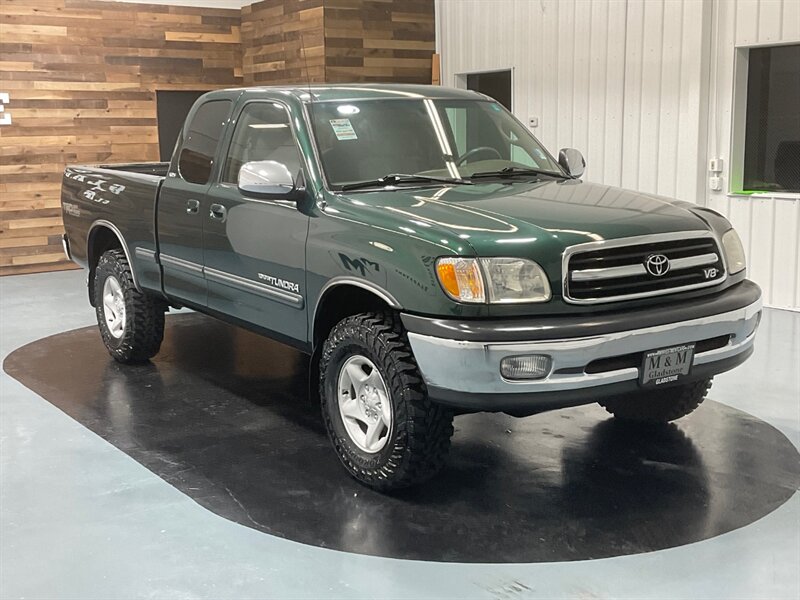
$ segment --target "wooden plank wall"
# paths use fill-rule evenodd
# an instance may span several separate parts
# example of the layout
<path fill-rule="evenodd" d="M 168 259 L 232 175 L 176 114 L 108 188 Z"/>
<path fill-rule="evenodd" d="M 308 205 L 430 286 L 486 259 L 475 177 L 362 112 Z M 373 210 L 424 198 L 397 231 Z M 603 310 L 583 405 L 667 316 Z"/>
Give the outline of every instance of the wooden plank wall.
<path fill-rule="evenodd" d="M 323 0 L 265 0 L 242 8 L 242 55 L 244 80 L 246 84 L 269 85 L 283 83 L 325 82 L 325 62 L 323 30 Z"/>
<path fill-rule="evenodd" d="M 241 84 L 259 84 L 380 81 L 430 83 L 435 39 L 433 0 L 265 0 L 237 10 L 108 2 L 95 0 L 0 0 L 0 91 L 11 94 L 7 109 L 13 124 L 0 126 L 0 275 L 70 268 L 59 245 L 62 227 L 58 193 L 64 164 L 159 160 L 155 90 L 205 90 Z"/>
<path fill-rule="evenodd" d="M 240 11 L 202 8 L 76 0 L 0 0 L 0 91 L 11 94 L 5 109 L 13 123 L 0 127 L 0 274 L 44 271 L 69 268 L 61 249 L 60 182 L 64 164 L 155 160 L 159 159 L 155 90 L 204 90 L 241 84 Z"/>
<path fill-rule="evenodd" d="M 326 82 L 396 82 L 430 84 L 432 73 L 432 56 L 435 50 L 434 0 L 324 0 Z"/>
<path fill-rule="evenodd" d="M 243 72 L 246 84 L 342 82 L 388 82 L 431 83 L 432 54 L 435 50 L 434 0 L 265 0 L 242 9 Z"/>

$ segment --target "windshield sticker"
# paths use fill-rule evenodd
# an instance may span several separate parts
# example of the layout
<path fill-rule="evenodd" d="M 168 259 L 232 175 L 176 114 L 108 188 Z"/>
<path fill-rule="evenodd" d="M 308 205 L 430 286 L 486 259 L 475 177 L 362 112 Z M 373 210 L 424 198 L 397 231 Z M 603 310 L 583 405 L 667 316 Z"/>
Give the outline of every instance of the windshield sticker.
<path fill-rule="evenodd" d="M 338 140 L 353 140 L 358 138 L 349 119 L 345 118 L 343 119 L 331 119 L 330 123 Z"/>

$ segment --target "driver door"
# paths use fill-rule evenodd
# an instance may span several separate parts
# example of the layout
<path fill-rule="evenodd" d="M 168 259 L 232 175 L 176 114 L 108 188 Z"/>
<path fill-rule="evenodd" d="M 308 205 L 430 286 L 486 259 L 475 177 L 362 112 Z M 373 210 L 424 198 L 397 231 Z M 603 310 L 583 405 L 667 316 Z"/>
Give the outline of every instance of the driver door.
<path fill-rule="evenodd" d="M 281 103 L 270 101 L 253 101 L 244 105 L 236 121 L 227 157 L 221 169 L 219 180 L 210 190 L 208 196 L 210 204 L 204 231 L 204 249 L 205 271 L 208 284 L 208 307 L 215 310 L 289 338 L 305 340 L 307 333 L 305 297 L 305 256 L 309 217 L 298 209 L 298 202 L 286 200 L 268 200 L 246 197 L 237 186 L 239 171 L 244 164 L 255 161 L 271 160 L 285 165 L 295 178 L 296 185 L 302 181 L 301 156 L 295 140 L 287 108 Z"/>

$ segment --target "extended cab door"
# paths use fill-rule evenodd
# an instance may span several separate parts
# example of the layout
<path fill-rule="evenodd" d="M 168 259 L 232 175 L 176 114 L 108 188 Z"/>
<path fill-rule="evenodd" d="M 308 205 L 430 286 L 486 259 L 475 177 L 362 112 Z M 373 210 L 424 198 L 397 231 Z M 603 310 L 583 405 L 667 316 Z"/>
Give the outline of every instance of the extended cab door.
<path fill-rule="evenodd" d="M 309 218 L 303 211 L 304 201 L 266 200 L 245 196 L 237 186 L 239 170 L 246 163 L 256 161 L 275 161 L 285 165 L 299 186 L 303 179 L 303 161 L 295 139 L 287 107 L 279 102 L 258 100 L 246 103 L 236 118 L 227 157 L 222 165 L 219 182 L 209 190 L 209 205 L 204 233 L 205 272 L 208 283 L 208 306 L 212 309 L 266 329 L 294 341 L 307 339 L 307 324 L 305 300 L 305 255 Z"/>
<path fill-rule="evenodd" d="M 157 215 L 157 230 L 160 262 L 163 269 L 163 288 L 168 296 L 202 306 L 207 305 L 207 288 L 203 270 L 203 229 L 209 209 L 207 194 L 210 185 L 215 155 L 231 110 L 232 101 L 225 99 L 216 100 L 212 99 L 197 106 L 188 117 L 168 174 L 161 188 L 158 200 Z"/>

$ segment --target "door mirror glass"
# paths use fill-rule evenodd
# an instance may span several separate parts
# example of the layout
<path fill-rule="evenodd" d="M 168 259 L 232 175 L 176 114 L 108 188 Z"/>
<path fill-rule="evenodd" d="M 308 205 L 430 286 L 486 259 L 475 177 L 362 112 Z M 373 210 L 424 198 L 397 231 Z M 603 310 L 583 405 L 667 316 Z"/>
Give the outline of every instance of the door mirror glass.
<path fill-rule="evenodd" d="M 565 169 L 567 173 L 573 177 L 578 178 L 584 173 L 586 164 L 585 160 L 580 151 L 573 148 L 564 148 L 559 151 L 558 161 L 560 166 Z"/>
<path fill-rule="evenodd" d="M 285 164 L 271 160 L 246 162 L 240 169 L 238 176 L 238 188 L 245 195 L 261 198 L 278 199 L 288 199 L 293 200 L 297 189 L 290 171 Z"/>

